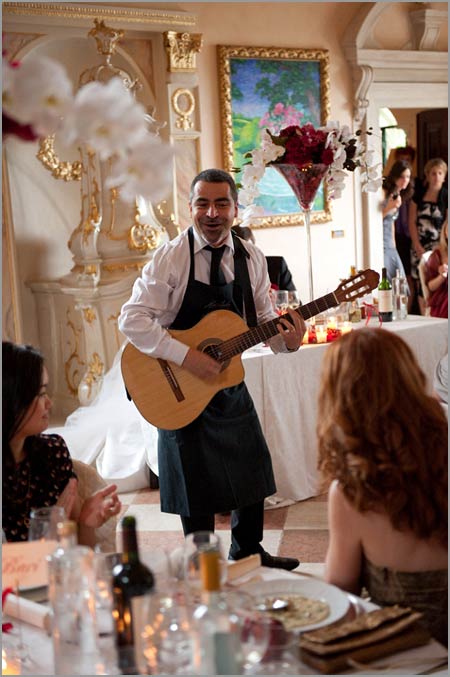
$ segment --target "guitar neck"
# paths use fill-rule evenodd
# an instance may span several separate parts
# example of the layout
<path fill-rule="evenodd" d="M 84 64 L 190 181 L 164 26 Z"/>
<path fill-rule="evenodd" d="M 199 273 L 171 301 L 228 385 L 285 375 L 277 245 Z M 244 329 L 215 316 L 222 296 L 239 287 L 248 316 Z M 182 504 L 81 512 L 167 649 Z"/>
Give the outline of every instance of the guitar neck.
<path fill-rule="evenodd" d="M 278 334 L 279 317 L 251 329 L 230 339 L 215 347 L 217 352 L 216 359 L 222 362 L 226 361 L 252 347 L 273 337 Z M 326 295 L 299 307 L 294 310 L 306 320 L 329 309 L 338 305 L 339 303 L 334 292 Z"/>

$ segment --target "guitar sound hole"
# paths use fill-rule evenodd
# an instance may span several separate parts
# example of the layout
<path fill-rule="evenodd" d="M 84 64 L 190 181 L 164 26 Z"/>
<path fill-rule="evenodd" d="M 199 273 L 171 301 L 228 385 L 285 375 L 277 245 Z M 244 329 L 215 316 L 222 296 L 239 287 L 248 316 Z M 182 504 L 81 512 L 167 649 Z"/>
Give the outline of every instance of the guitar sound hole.
<path fill-rule="evenodd" d="M 231 359 L 224 360 L 221 346 L 222 346 L 223 341 L 217 338 L 213 344 L 212 339 L 208 339 L 208 341 L 202 342 L 197 348 L 211 357 L 217 361 L 221 363 L 221 371 L 224 371 L 229 364 Z"/>

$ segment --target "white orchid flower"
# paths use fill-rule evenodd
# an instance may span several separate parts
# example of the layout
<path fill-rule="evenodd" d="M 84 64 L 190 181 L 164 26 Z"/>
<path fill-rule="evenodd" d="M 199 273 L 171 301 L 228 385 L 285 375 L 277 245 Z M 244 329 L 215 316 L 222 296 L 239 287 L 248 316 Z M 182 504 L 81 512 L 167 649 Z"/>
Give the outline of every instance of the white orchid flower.
<path fill-rule="evenodd" d="M 119 188 L 121 199 L 126 202 L 133 202 L 139 195 L 152 202 L 157 203 L 167 196 L 172 183 L 173 159 L 173 151 L 167 144 L 163 144 L 158 137 L 147 134 L 146 138 L 137 146 L 131 149 L 129 153 L 113 162 L 110 175 L 104 184 L 108 188 Z"/>
<path fill-rule="evenodd" d="M 129 149 L 133 148 L 144 140 L 148 132 L 145 117 L 145 110 L 141 104 L 136 103 L 129 91 L 124 86 L 120 78 L 114 78 L 106 84 L 95 82 L 91 82 L 83 86 L 76 95 L 73 110 L 65 121 L 63 130 L 67 144 L 77 141 L 85 143 L 97 152 L 102 160 L 117 154 L 123 154 Z"/>
<path fill-rule="evenodd" d="M 3 75 L 7 77 L 6 102 L 5 110 L 13 118 L 22 124 L 30 124 L 38 135 L 44 136 L 55 132 L 61 126 L 62 118 L 67 114 L 73 103 L 72 83 L 68 77 L 64 68 L 58 63 L 46 57 L 33 57 L 26 60 L 15 68 L 3 68 Z M 5 93 L 5 85 L 3 85 L 3 93 Z"/>

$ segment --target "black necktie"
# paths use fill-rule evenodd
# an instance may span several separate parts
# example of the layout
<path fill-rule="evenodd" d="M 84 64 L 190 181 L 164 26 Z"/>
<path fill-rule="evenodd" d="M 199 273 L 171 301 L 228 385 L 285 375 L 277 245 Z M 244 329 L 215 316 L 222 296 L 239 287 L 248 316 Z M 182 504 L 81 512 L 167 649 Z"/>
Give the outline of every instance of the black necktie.
<path fill-rule="evenodd" d="M 226 284 L 225 277 L 220 267 L 220 264 L 226 245 L 222 245 L 221 247 L 212 247 L 208 245 L 204 248 L 211 252 L 210 284 L 210 285 L 217 286 Z"/>

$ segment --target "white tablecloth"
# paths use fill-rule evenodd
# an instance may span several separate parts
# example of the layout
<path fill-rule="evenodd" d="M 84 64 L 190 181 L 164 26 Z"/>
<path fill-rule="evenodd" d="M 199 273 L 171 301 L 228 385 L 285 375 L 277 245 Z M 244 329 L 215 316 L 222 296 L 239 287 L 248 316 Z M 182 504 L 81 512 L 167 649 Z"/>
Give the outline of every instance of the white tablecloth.
<path fill-rule="evenodd" d="M 322 360 L 329 344 L 303 345 L 295 354 L 273 354 L 269 348 L 257 347 L 244 353 L 245 381 L 253 398 L 272 457 L 278 496 L 293 502 L 308 498 L 318 494 L 319 476 L 316 468 L 317 462 L 316 428 L 317 416 L 317 400 Z M 399 334 L 413 350 L 431 386 L 435 367 L 447 350 L 448 336 L 448 320 L 418 316 L 410 316 L 406 320 L 383 324 L 383 328 Z M 359 328 L 365 326 L 362 322 L 352 326 Z M 370 326 L 379 326 L 372 318 Z"/>
<path fill-rule="evenodd" d="M 423 671 L 433 670 L 436 675 L 448 675 L 447 669 L 437 668 L 446 660 L 447 652 L 445 648 L 433 639 L 427 645 L 395 654 L 376 662 L 377 669 L 381 669 L 387 665 L 391 666 L 384 674 L 423 674 Z M 16 644 L 20 638 L 27 647 L 31 662 L 26 662 L 22 669 L 22 674 L 35 675 L 54 675 L 54 667 L 52 641 L 42 630 L 23 622 L 19 624 L 19 622 L 12 618 L 14 625 L 12 633 L 4 642 L 4 646 L 12 641 Z M 235 581 L 235 586 L 245 590 L 246 581 L 254 580 L 255 576 L 261 580 L 294 579 L 312 580 L 301 575 L 277 569 L 268 569 L 264 567 L 259 567 L 241 578 Z M 376 606 L 354 595 L 350 595 L 350 601 L 358 607 L 358 612 L 373 610 Z M 344 674 L 374 674 L 373 670 L 361 671 L 349 670 Z M 313 669 L 305 666 L 305 674 L 320 674 Z"/>
<path fill-rule="evenodd" d="M 315 431 L 317 416 L 317 396 L 323 355 L 328 345 L 304 345 L 294 354 L 273 354 L 269 348 L 257 347 L 243 354 L 246 383 L 253 397 L 272 456 L 278 492 L 272 503 L 279 505 L 278 500 L 282 497 L 289 503 L 316 495 L 318 490 Z M 127 400 L 120 370 L 120 350 L 112 367 L 105 377 L 100 394 L 92 405 L 79 408 L 69 416 L 64 426 L 50 428 L 50 432 L 59 433 L 66 441 L 73 458 L 95 465 L 101 476 L 108 482 L 116 482 L 122 492 L 131 491 L 148 486 L 147 464 L 157 473 L 157 429 L 142 418 L 133 403 Z M 431 381 L 435 366 L 447 349 L 448 326 L 446 320 L 413 316 L 406 320 L 384 324 L 388 330 L 399 333 L 413 349 L 423 369 Z M 373 327 L 379 324 L 372 320 Z M 355 327 L 365 326 L 361 323 Z"/>

